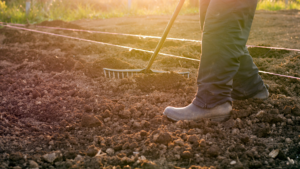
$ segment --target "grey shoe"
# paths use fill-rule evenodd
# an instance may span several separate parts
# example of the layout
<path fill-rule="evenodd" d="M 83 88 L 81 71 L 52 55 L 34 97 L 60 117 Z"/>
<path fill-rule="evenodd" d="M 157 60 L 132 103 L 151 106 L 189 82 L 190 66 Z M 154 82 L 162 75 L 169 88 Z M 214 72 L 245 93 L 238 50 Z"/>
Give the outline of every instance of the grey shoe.
<path fill-rule="evenodd" d="M 228 102 L 222 104 L 210 109 L 206 109 L 198 107 L 191 103 L 191 104 L 185 107 L 178 108 L 172 107 L 168 107 L 165 109 L 163 114 L 167 116 L 170 119 L 175 120 L 173 121 L 186 120 L 199 120 L 205 118 L 211 119 L 213 121 L 223 121 L 229 118 L 230 117 L 230 113 L 232 109 L 232 105 Z"/>
<path fill-rule="evenodd" d="M 268 87 L 265 88 L 265 89 L 258 93 L 254 96 L 252 98 L 256 99 L 260 99 L 264 100 L 268 98 L 269 96 Z"/>
<path fill-rule="evenodd" d="M 259 99 L 264 100 L 268 99 L 269 95 L 268 88 L 269 90 L 269 86 L 267 85 L 265 85 L 265 88 L 261 91 L 252 97 L 251 98 L 255 99 Z M 232 98 L 233 101 L 238 100 L 243 100 L 248 98 L 240 99 L 234 99 Z"/>

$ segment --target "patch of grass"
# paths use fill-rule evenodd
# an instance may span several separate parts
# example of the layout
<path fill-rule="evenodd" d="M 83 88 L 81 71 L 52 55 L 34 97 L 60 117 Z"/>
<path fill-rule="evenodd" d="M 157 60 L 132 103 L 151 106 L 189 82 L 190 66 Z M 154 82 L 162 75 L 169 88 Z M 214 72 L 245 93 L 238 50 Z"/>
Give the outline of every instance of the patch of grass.
<path fill-rule="evenodd" d="M 25 10 L 25 0 L 20 0 L 8 1 L 0 0 L 0 21 L 4 22 L 15 23 L 36 23 L 44 21 L 58 20 L 71 21 L 82 19 L 102 19 L 118 17 L 132 16 L 159 15 L 172 14 L 179 0 L 132 0 L 132 6 L 129 10 L 127 4 L 128 0 L 53 0 L 51 2 L 46 3 L 40 0 L 34 0 L 31 6 L 30 14 L 26 17 Z M 269 10 L 273 11 L 287 9 L 300 9 L 300 0 L 289 0 L 289 4 L 286 6 L 283 0 L 260 0 L 257 7 L 258 10 Z M 182 9 L 179 15 L 194 14 L 199 13 L 199 4 L 197 0 L 187 0 Z"/>
<path fill-rule="evenodd" d="M 133 1 L 132 6 L 129 10 L 127 4 L 127 0 L 107 0 L 105 1 L 85 0 L 86 2 L 79 0 L 74 0 L 70 1 L 66 0 L 53 0 L 53 2 L 47 6 L 41 2 L 35 1 L 31 6 L 30 14 L 26 17 L 25 10 L 25 1 L 17 0 L 7 5 L 4 0 L 0 0 L 0 21 L 4 22 L 17 23 L 27 23 L 27 19 L 31 23 L 35 23 L 40 22 L 46 20 L 59 20 L 70 21 L 82 19 L 103 19 L 116 17 L 133 16 L 153 15 L 157 15 L 172 14 L 178 2 L 177 0 L 162 0 L 158 1 L 152 0 L 143 0 Z M 200 9 L 196 6 L 191 6 L 188 0 L 181 11 L 180 15 L 198 13 Z"/>
<path fill-rule="evenodd" d="M 289 2 L 286 6 L 285 1 L 266 0 L 262 0 L 258 3 L 257 8 L 257 10 L 268 10 L 272 11 L 285 10 L 296 9 L 300 9 L 300 1 L 289 1 Z"/>

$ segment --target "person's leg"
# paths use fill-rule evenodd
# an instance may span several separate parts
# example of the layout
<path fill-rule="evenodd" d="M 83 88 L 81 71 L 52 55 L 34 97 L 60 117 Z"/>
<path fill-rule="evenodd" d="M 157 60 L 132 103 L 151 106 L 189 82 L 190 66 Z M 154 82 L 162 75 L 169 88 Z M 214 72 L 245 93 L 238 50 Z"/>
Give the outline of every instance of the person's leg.
<path fill-rule="evenodd" d="M 249 34 L 250 29 L 254 15 L 257 2 L 256 0 L 211 0 L 206 13 L 203 35 L 202 42 L 202 53 L 197 82 L 198 86 L 198 91 L 193 103 L 186 107 L 181 108 L 167 107 L 164 112 L 167 117 L 176 120 L 197 120 L 203 118 L 210 118 L 213 120 L 219 121 L 228 117 L 232 108 L 231 103 L 232 103 L 231 94 L 234 75 L 238 72 L 239 66 L 239 58 L 245 54 L 244 50 Z"/>
<path fill-rule="evenodd" d="M 252 98 L 257 98 L 264 99 L 268 98 L 269 93 L 268 92 L 261 78 L 258 73 L 258 69 L 255 64 L 254 64 L 251 56 L 248 51 L 247 47 L 245 47 L 244 52 L 245 50 L 244 55 L 243 55 L 239 58 L 240 66 L 238 71 L 235 75 L 233 79 L 233 90 L 231 94 L 231 96 L 234 100 L 238 100 Z"/>
<path fill-rule="evenodd" d="M 211 0 L 206 15 L 202 43 L 202 53 L 197 82 L 198 86 L 198 91 L 196 97 L 193 102 L 196 106 L 203 108 L 212 108 L 226 102 L 232 102 L 231 96 L 233 76 L 238 72 L 240 63 L 239 62 L 240 57 L 244 56 L 245 52 L 245 47 L 249 34 L 257 2 L 256 0 Z"/>
<path fill-rule="evenodd" d="M 209 6 L 210 0 L 200 0 L 200 27 L 202 31 L 204 27 L 205 18 L 208 6 Z"/>

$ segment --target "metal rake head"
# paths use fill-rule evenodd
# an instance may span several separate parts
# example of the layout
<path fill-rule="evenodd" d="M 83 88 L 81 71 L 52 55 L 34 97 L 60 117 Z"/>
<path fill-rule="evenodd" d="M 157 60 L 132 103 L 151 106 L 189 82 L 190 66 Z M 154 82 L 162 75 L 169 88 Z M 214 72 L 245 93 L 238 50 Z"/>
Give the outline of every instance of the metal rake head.
<path fill-rule="evenodd" d="M 140 73 L 145 73 L 145 69 L 125 69 L 119 70 L 121 69 L 113 69 L 103 68 L 105 77 L 112 78 L 116 78 L 120 79 L 124 78 L 131 77 Z M 168 71 L 164 71 L 150 70 L 150 73 L 171 73 Z M 189 78 L 189 72 L 175 72 L 175 73 L 183 75 L 185 77 Z"/>

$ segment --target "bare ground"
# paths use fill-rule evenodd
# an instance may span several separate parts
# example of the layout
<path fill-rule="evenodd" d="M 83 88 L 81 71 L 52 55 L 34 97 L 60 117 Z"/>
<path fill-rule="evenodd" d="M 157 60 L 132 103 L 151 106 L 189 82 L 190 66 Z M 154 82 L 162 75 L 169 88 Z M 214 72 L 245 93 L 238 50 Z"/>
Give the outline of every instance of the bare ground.
<path fill-rule="evenodd" d="M 199 122 L 187 121 L 172 122 L 161 114 L 166 106 L 185 106 L 191 102 L 196 92 L 196 78 L 198 63 L 160 56 L 153 66 L 156 70 L 191 71 L 191 79 L 174 74 L 141 75 L 124 79 L 108 79 L 103 77 L 102 68 L 141 68 L 145 66 L 150 56 L 136 51 L 125 51 L 121 49 L 10 29 L 1 28 L 0 36 L 0 168 L 154 168 L 287 168 L 300 168 L 300 162 L 300 106 L 299 102 L 300 88 L 300 81 L 268 75 L 261 75 L 270 88 L 270 98 L 264 101 L 254 100 L 234 101 L 234 108 L 228 121 L 217 123 L 205 119 Z M 258 10 L 248 44 L 299 48 L 299 11 L 262 12 Z M 70 24 L 57 21 L 42 24 L 53 26 L 150 35 L 160 36 L 170 16 L 150 16 L 148 17 L 125 18 L 91 21 L 77 21 Z M 252 48 L 250 52 L 260 70 L 300 77 L 300 53 L 286 51 Z M 151 50 L 155 48 L 157 40 L 96 34 L 61 31 L 52 32 L 89 39 Z M 179 17 L 170 33 L 170 37 L 201 39 L 197 15 Z M 201 49 L 198 43 L 167 41 L 162 52 L 200 59 Z"/>

